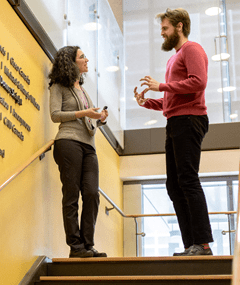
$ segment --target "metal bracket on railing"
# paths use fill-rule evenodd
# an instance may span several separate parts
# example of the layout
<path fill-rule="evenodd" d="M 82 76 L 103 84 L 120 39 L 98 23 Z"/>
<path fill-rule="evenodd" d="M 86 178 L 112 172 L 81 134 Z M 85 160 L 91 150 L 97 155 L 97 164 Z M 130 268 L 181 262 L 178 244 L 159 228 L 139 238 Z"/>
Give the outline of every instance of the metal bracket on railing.
<path fill-rule="evenodd" d="M 140 236 L 145 237 L 147 235 L 143 232 L 139 232 L 141 233 L 136 233 L 136 235 L 142 235 Z"/>
<path fill-rule="evenodd" d="M 234 230 L 227 231 L 223 230 L 221 233 L 223 234 L 221 235 L 226 235 L 227 233 L 231 233 L 236 231 Z"/>
<path fill-rule="evenodd" d="M 45 153 L 51 150 L 51 145 L 46 151 L 39 156 L 39 160 L 41 161 L 45 156 Z"/>
<path fill-rule="evenodd" d="M 109 215 L 109 211 L 113 210 L 114 209 L 116 208 L 114 207 L 111 208 L 105 207 L 105 211 L 106 215 Z"/>

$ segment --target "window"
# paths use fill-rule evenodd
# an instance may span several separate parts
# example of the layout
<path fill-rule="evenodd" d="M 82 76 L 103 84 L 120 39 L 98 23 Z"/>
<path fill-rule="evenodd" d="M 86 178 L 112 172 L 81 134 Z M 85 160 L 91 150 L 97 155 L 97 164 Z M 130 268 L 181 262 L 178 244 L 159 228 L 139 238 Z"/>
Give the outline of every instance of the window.
<path fill-rule="evenodd" d="M 174 252 L 180 252 L 184 250 L 180 232 L 176 216 L 153 217 L 142 218 L 142 227 L 143 231 L 146 235 L 142 239 L 142 256 L 172 256 Z M 202 187 L 203 187 L 207 202 L 209 212 L 218 212 L 237 211 L 238 183 L 237 176 L 230 176 L 228 177 L 215 177 L 201 178 Z M 228 255 L 233 253 L 235 235 L 234 230 L 236 226 L 236 215 L 218 214 L 210 214 L 210 221 L 214 239 L 214 243 L 210 244 L 214 255 Z M 142 214 L 158 214 L 175 213 L 171 201 L 168 196 L 165 185 L 165 180 L 161 180 L 151 184 L 146 184 L 146 182 L 142 184 Z"/>

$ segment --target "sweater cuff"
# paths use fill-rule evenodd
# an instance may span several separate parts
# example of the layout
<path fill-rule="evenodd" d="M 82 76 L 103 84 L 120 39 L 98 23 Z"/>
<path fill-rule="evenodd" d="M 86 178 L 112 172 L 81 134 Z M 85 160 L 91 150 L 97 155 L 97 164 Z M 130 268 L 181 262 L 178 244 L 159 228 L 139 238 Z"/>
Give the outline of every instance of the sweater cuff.
<path fill-rule="evenodd" d="M 160 88 L 161 84 L 160 82 L 159 87 L 159 91 L 161 92 Z"/>

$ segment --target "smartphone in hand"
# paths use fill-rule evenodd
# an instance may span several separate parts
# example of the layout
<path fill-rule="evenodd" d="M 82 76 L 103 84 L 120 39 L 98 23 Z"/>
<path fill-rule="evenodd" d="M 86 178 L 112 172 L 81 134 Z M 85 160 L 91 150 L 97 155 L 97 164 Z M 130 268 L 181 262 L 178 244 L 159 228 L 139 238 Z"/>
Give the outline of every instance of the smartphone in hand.
<path fill-rule="evenodd" d="M 104 106 L 102 110 L 104 110 L 108 109 L 108 106 Z M 98 119 L 97 122 L 100 122 L 102 120 Z"/>

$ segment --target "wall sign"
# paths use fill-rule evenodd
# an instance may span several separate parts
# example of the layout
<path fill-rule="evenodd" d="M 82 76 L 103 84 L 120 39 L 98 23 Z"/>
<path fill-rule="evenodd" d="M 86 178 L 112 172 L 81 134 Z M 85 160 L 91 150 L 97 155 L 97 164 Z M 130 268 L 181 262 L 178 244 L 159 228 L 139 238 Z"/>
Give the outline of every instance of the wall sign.
<path fill-rule="evenodd" d="M 24 84 L 31 85 L 30 77 L 23 68 L 19 65 L 14 57 L 10 57 L 10 55 L 7 51 L 4 46 L 0 45 L 0 111 L 2 107 L 8 114 L 0 113 L 0 124 L 2 124 L 9 130 L 19 139 L 24 142 L 24 131 L 31 132 L 31 127 L 22 117 L 15 109 L 13 102 L 19 106 L 23 106 L 25 101 L 26 100 L 30 102 L 34 108 L 40 111 L 40 106 L 37 102 L 33 95 L 29 94 L 29 92 L 24 88 Z M 0 144 L 0 157 L 5 158 L 6 154 L 5 150 L 1 148 Z M 6 59 L 6 63 L 10 64 L 5 66 L 3 61 L 1 61 L 1 57 Z M 6 79 L 7 77 L 14 86 L 10 86 L 11 84 L 7 83 Z M 26 98 L 23 100 L 24 96 Z"/>

